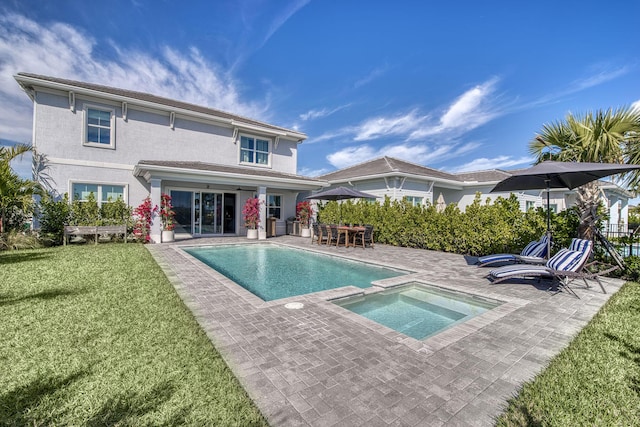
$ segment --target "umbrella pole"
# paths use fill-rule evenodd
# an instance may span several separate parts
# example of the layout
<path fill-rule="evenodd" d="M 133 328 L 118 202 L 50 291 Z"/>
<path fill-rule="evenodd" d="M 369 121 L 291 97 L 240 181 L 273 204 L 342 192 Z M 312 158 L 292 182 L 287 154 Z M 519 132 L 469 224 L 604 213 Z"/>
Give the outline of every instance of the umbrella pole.
<path fill-rule="evenodd" d="M 550 181 L 549 179 L 545 180 L 545 181 L 547 185 L 546 191 L 547 205 L 547 258 L 548 260 L 551 256 L 551 240 L 550 217 Z"/>

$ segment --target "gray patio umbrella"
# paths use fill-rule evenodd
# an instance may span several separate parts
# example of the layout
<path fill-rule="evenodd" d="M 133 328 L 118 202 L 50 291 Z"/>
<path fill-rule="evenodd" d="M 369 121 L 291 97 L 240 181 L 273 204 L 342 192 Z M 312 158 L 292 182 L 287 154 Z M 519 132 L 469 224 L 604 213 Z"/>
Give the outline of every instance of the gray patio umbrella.
<path fill-rule="evenodd" d="M 341 186 L 328 190 L 313 194 L 304 199 L 328 200 L 332 200 L 336 201 L 341 200 L 357 198 L 376 198 L 376 196 L 374 195 L 362 192 L 346 187 Z M 341 205 L 340 207 L 340 222 L 341 220 Z"/>
<path fill-rule="evenodd" d="M 549 238 L 548 256 L 550 256 L 550 239 L 551 235 L 550 228 L 549 193 L 550 188 L 564 188 L 573 189 L 595 180 L 608 176 L 628 172 L 632 170 L 640 169 L 640 165 L 616 164 L 610 163 L 567 162 L 545 161 L 526 169 L 517 171 L 511 176 L 498 183 L 490 192 L 495 192 L 536 189 L 546 189 L 547 195 L 547 234 Z"/>

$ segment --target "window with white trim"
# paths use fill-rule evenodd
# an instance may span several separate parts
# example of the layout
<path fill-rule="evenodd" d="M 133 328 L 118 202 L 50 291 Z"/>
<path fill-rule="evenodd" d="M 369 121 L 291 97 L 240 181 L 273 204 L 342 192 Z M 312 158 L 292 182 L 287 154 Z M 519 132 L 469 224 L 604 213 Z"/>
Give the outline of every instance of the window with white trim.
<path fill-rule="evenodd" d="M 84 109 L 84 129 L 83 144 L 89 146 L 108 148 L 115 148 L 115 111 L 112 109 L 97 107 L 87 105 Z"/>
<path fill-rule="evenodd" d="M 240 163 L 246 164 L 261 165 L 268 166 L 270 163 L 270 145 L 271 141 L 269 139 L 261 138 L 245 135 L 240 135 Z"/>
<path fill-rule="evenodd" d="M 282 205 L 282 195 L 275 195 L 267 194 L 267 217 L 274 217 L 279 220 L 281 219 Z"/>
<path fill-rule="evenodd" d="M 404 200 L 408 202 L 413 206 L 417 206 L 422 205 L 423 198 L 422 197 L 412 196 L 406 196 L 405 195 Z"/>
<path fill-rule="evenodd" d="M 121 185 L 86 183 L 72 183 L 72 201 L 79 201 L 83 202 L 88 200 L 90 194 L 93 193 L 95 199 L 99 206 L 105 203 L 113 202 L 119 199 L 125 200 L 125 186 Z"/>

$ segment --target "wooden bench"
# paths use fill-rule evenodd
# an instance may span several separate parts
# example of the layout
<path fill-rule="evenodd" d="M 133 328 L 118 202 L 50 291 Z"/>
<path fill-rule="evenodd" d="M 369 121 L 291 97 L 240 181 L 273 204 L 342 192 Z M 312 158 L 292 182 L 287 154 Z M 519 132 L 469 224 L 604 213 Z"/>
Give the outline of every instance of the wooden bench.
<path fill-rule="evenodd" d="M 79 236 L 94 235 L 94 244 L 97 244 L 99 236 L 104 235 L 116 235 L 123 234 L 125 244 L 127 241 L 127 229 L 126 225 L 116 225 L 112 226 L 64 226 L 63 244 L 66 246 L 69 236 Z"/>

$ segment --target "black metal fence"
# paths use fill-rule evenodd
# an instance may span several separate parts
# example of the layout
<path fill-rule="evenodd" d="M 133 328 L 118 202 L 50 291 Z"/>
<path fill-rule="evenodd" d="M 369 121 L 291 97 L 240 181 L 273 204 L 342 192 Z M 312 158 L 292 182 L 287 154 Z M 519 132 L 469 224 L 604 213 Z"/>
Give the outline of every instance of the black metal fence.
<path fill-rule="evenodd" d="M 640 256 L 640 224 L 609 224 L 602 230 L 605 237 L 616 249 L 624 258 L 632 255 L 636 256 Z"/>

